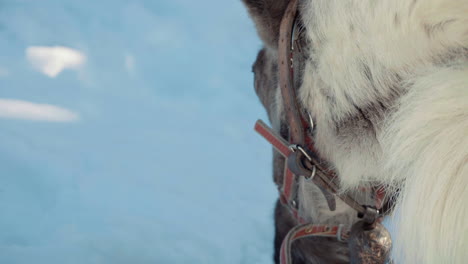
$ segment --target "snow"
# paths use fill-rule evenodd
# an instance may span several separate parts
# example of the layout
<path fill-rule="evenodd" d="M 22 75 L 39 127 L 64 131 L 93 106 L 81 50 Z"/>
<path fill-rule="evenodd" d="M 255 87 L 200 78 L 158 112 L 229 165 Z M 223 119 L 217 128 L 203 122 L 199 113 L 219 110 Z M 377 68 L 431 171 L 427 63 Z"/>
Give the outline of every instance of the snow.
<path fill-rule="evenodd" d="M 137 1 L 111 0 L 91 1 L 54 0 L 32 1 L 3 1 L 0 11 L 0 181 L 0 263 L 272 263 L 273 223 L 273 207 L 277 194 L 271 178 L 271 148 L 252 129 L 256 118 L 267 118 L 254 93 L 251 66 L 260 46 L 251 21 L 240 1 L 143 0 Z"/>
<path fill-rule="evenodd" d="M 62 122 L 69 122 L 74 121 L 78 119 L 78 114 L 72 112 L 72 111 L 59 107 L 51 105 L 45 104 L 38 104 L 20 100 L 4 99 L 0 99 L 0 118 L 5 118 L 22 119 L 43 121 Z"/>
<path fill-rule="evenodd" d="M 65 69 L 77 69 L 85 63 L 86 57 L 85 55 L 78 51 L 70 48 L 61 46 L 47 47 L 43 47 L 31 46 L 26 49 L 26 55 L 32 66 L 41 72 L 48 76 L 52 78 L 56 77 L 61 72 Z"/>

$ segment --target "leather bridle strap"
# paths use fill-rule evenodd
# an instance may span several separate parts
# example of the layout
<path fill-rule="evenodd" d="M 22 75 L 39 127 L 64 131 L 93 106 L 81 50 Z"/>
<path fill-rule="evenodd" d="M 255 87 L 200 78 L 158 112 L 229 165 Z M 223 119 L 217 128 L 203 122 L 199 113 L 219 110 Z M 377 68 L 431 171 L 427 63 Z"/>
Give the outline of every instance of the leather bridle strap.
<path fill-rule="evenodd" d="M 299 239 L 310 237 L 333 237 L 338 239 L 338 241 L 345 241 L 349 236 L 349 231 L 344 225 L 334 226 L 306 224 L 294 227 L 290 230 L 284 239 L 281 246 L 280 253 L 280 264 L 292 264 L 291 251 L 293 242 Z"/>
<path fill-rule="evenodd" d="M 279 80 L 283 103 L 288 121 L 289 129 L 290 143 L 295 144 L 304 145 L 305 141 L 305 137 L 301 120 L 301 116 L 299 110 L 298 103 L 293 85 L 293 68 L 291 48 L 292 48 L 291 37 L 291 33 L 296 15 L 297 11 L 297 0 L 291 0 L 283 16 L 280 26 L 278 53 L 278 60 L 280 80 Z"/>
<path fill-rule="evenodd" d="M 294 76 L 293 49 L 294 39 L 292 38 L 293 34 L 293 30 L 297 14 L 297 0 L 291 0 L 288 5 L 281 21 L 280 27 L 278 49 L 279 80 L 280 88 L 283 100 L 284 109 L 286 113 L 286 118 L 288 123 L 289 141 L 290 145 L 295 145 L 302 149 L 304 154 L 310 154 L 306 156 L 313 156 L 305 147 L 306 143 L 313 150 L 313 139 L 306 137 L 307 129 L 304 119 L 299 109 L 299 103 L 297 99 L 293 81 Z M 297 170 L 303 167 L 300 158 L 301 153 L 296 153 L 290 153 L 286 156 L 287 162 L 285 165 L 285 181 L 289 179 L 295 180 L 296 175 L 306 175 Z M 325 197 L 330 210 L 335 210 L 336 206 L 336 202 L 332 193 L 334 193 L 327 182 L 332 183 L 334 179 L 334 175 L 330 177 L 317 177 L 314 181 L 321 190 Z M 315 172 L 315 164 L 310 167 Z M 319 168 L 322 174 L 325 170 Z M 322 162 L 316 162 L 317 165 Z M 309 171 L 308 175 L 312 175 Z"/>
<path fill-rule="evenodd" d="M 304 146 L 306 143 L 306 131 L 301 113 L 300 113 L 293 82 L 294 73 L 293 64 L 293 55 L 292 51 L 293 47 L 293 41 L 291 38 L 296 16 L 297 16 L 297 0 L 291 0 L 288 5 L 283 16 L 280 26 L 278 50 L 279 80 L 280 88 L 283 100 L 284 108 L 288 122 L 289 136 L 289 143 L 299 146 Z M 321 179 L 317 179 L 317 184 L 323 192 L 329 206 L 330 210 L 334 210 L 336 206 L 336 202 L 325 184 Z M 300 175 L 296 172 L 291 171 L 290 164 L 286 163 L 285 166 L 285 183 L 295 180 L 296 175 Z M 284 156 L 291 162 L 291 156 L 297 156 L 297 154 L 291 152 Z M 295 202 L 287 195 L 289 202 Z"/>

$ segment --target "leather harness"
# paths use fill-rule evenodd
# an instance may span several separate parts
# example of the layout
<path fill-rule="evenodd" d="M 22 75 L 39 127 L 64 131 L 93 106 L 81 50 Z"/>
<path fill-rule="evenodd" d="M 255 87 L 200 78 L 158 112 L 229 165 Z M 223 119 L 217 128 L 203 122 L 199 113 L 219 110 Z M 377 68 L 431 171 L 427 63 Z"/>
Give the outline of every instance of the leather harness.
<path fill-rule="evenodd" d="M 382 206 L 385 194 L 384 189 L 380 188 L 375 190 L 376 205 L 372 206 L 362 205 L 355 200 L 350 194 L 339 192 L 339 186 L 337 174 L 329 168 L 326 162 L 319 157 L 314 145 L 314 140 L 310 132 L 314 127 L 312 117 L 306 118 L 299 104 L 294 87 L 294 44 L 299 41 L 295 37 L 295 30 L 297 11 L 297 0 L 291 0 L 283 16 L 280 26 L 278 51 L 279 81 L 289 132 L 289 140 L 286 140 L 262 121 L 258 120 L 254 129 L 265 138 L 285 159 L 285 169 L 282 186 L 279 187 L 280 200 L 289 210 L 300 225 L 292 228 L 283 241 L 280 253 L 280 260 L 282 264 L 292 263 L 290 251 L 292 244 L 295 240 L 311 236 L 334 237 L 341 241 L 346 240 L 349 236 L 350 230 L 342 225 L 337 226 L 317 225 L 309 224 L 299 215 L 297 193 L 297 177 L 304 177 L 319 187 L 323 194 L 331 211 L 336 209 L 335 195 L 356 211 L 358 215 L 366 225 L 373 226 L 384 213 L 378 211 Z"/>

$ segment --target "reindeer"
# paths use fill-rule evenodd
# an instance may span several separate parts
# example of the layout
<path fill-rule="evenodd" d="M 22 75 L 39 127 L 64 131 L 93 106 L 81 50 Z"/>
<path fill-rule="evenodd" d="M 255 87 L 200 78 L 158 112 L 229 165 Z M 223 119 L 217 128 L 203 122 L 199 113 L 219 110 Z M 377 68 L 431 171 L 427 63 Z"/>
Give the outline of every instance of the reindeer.
<path fill-rule="evenodd" d="M 275 262 L 280 264 L 280 247 L 289 231 L 300 223 L 299 219 L 308 223 L 352 226 L 359 221 L 356 211 L 338 197 L 351 197 L 360 204 L 373 204 L 378 202 L 374 190 L 385 187 L 385 196 L 381 204 L 390 204 L 386 214 L 380 214 L 394 226 L 392 257 L 396 263 L 468 263 L 468 130 L 468 0 L 462 0 L 243 0 L 264 44 L 253 66 L 255 90 L 267 113 L 274 131 L 287 141 L 292 133 L 287 111 L 288 105 L 281 90 L 282 44 L 285 40 L 281 33 L 282 19 L 289 14 L 291 2 L 297 2 L 291 45 L 294 49 L 291 65 L 295 71 L 290 75 L 296 103 L 302 118 L 309 126 L 304 132 L 314 141 L 314 155 L 325 161 L 339 183 L 334 193 L 330 194 L 305 177 L 296 177 L 296 197 L 294 201 L 299 217 L 278 200 L 275 212 Z M 291 253 L 292 263 L 345 263 L 354 262 L 348 242 L 326 237 L 311 237 L 294 243 Z M 284 188 L 285 159 L 276 149 L 273 154 L 273 179 L 280 188 Z"/>

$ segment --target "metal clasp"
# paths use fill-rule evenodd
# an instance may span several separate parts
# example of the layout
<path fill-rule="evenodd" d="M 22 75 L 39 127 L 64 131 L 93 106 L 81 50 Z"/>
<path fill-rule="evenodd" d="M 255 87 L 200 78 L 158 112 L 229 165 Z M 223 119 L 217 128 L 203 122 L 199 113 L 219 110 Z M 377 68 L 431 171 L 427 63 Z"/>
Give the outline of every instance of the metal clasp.
<path fill-rule="evenodd" d="M 360 213 L 359 212 L 358 217 L 363 219 L 362 220 L 372 228 L 372 227 L 378 218 L 380 213 L 379 210 L 373 207 L 369 206 L 364 206 L 365 210 L 365 212 L 364 213 Z"/>
<path fill-rule="evenodd" d="M 289 149 L 293 152 L 299 151 L 308 161 L 312 163 L 312 159 L 310 155 L 306 152 L 304 148 L 303 149 L 300 145 L 294 144 L 293 144 L 289 146 Z M 310 174 L 311 175 L 303 175 L 303 173 L 299 174 L 302 176 L 308 181 L 312 180 L 315 177 L 316 173 L 316 165 L 312 166 L 312 170 Z M 300 158 L 298 157 L 296 156 L 296 158 Z M 302 164 L 301 167 L 303 168 Z"/>

